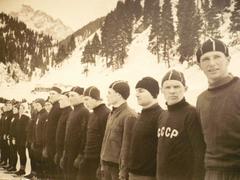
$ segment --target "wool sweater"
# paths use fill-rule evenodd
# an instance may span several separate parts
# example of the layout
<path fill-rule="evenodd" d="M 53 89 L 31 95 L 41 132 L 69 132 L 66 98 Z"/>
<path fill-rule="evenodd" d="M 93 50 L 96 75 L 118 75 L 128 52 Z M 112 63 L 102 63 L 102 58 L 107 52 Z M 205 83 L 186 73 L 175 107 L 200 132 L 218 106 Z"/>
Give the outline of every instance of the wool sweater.
<path fill-rule="evenodd" d="M 88 123 L 87 134 L 87 138 L 85 147 L 84 152 L 84 158 L 88 159 L 89 158 L 99 159 L 100 158 L 100 154 L 103 138 L 105 131 L 107 119 L 110 112 L 110 111 L 106 106 L 105 104 L 102 104 L 93 109 L 93 112 L 90 116 Z"/>
<path fill-rule="evenodd" d="M 67 121 L 72 110 L 73 109 L 69 106 L 64 108 L 63 107 L 62 112 L 60 118 L 58 122 L 56 133 L 56 152 L 59 154 L 57 155 L 62 155 L 64 147 L 64 143 L 66 128 Z"/>
<path fill-rule="evenodd" d="M 134 174 L 145 176 L 150 176 L 155 177 L 156 175 L 156 165 L 157 143 L 157 138 L 158 120 L 160 115 L 163 111 L 161 107 L 157 104 L 156 104 L 151 107 L 146 109 L 143 109 L 138 120 L 137 120 L 133 129 L 131 146 L 130 150 L 130 154 L 129 171 Z"/>
<path fill-rule="evenodd" d="M 199 121 L 197 117 L 196 109 L 185 101 L 183 98 L 181 101 L 173 105 L 168 105 L 168 110 L 163 113 L 162 114 L 159 120 L 158 139 L 157 166 L 157 180 L 164 180 L 169 178 L 173 180 L 200 180 L 204 178 L 204 159 L 205 145 Z"/>
<path fill-rule="evenodd" d="M 197 102 L 197 110 L 199 114 L 203 131 L 204 137 L 206 144 L 205 165 L 206 169 L 222 170 L 233 171 L 240 171 L 240 79 L 237 77 L 229 79 L 226 83 L 219 86 L 210 88 L 199 95 Z"/>

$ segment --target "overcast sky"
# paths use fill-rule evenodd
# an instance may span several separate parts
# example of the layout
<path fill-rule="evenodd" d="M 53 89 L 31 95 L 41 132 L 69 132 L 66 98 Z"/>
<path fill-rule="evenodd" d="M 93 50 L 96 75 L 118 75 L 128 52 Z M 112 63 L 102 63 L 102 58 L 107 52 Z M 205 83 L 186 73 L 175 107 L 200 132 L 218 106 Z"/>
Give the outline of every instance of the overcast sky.
<path fill-rule="evenodd" d="M 41 10 L 50 15 L 54 18 L 59 18 L 66 25 L 72 28 L 74 31 L 77 30 L 91 21 L 99 17 L 104 16 L 109 12 L 115 8 L 118 0 L 0 0 L 0 11 L 2 12 L 8 13 L 12 11 L 19 11 L 22 4 L 29 5 L 35 10 Z"/>

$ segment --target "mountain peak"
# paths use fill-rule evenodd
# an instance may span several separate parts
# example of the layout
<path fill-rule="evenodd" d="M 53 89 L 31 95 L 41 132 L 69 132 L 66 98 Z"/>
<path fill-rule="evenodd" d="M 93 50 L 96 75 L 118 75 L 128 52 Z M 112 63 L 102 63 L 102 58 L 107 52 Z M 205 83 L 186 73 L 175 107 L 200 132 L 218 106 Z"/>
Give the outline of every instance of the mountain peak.
<path fill-rule="evenodd" d="M 20 11 L 16 12 L 11 12 L 10 15 L 17 18 L 22 21 L 30 28 L 38 32 L 45 32 L 43 33 L 52 36 L 54 39 L 59 41 L 65 38 L 69 35 L 73 33 L 73 30 L 69 27 L 65 25 L 64 24 L 60 19 L 55 19 L 46 13 L 40 10 L 34 10 L 31 6 L 23 4 L 22 3 L 22 7 Z"/>

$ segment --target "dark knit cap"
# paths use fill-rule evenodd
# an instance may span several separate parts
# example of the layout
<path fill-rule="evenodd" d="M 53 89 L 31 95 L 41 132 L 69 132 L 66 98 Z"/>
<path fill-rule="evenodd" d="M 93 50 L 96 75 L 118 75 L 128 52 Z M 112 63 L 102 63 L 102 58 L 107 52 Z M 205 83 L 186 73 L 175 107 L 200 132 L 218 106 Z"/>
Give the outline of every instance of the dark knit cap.
<path fill-rule="evenodd" d="M 41 104 L 42 107 L 46 106 L 45 105 L 45 100 L 41 98 L 37 98 L 35 101 L 35 103 L 37 103 Z"/>
<path fill-rule="evenodd" d="M 215 51 L 219 51 L 225 54 L 226 57 L 230 56 L 229 55 L 228 47 L 221 41 L 216 39 L 209 39 L 203 43 L 198 49 L 196 53 L 198 63 L 199 61 L 200 63 L 200 59 L 202 55 L 208 52 Z"/>
<path fill-rule="evenodd" d="M 112 83 L 112 84 L 108 87 L 111 88 L 122 96 L 125 100 L 129 97 L 130 93 L 130 88 L 128 84 L 128 82 L 120 80 L 118 81 L 116 81 Z"/>
<path fill-rule="evenodd" d="M 169 71 L 165 74 L 165 75 L 162 80 L 162 86 L 163 84 L 166 80 L 175 80 L 180 81 L 185 87 L 185 81 L 184 74 L 181 72 L 175 70 L 171 70 Z"/>
<path fill-rule="evenodd" d="M 98 88 L 94 86 L 91 86 L 87 88 L 84 92 L 84 96 L 88 96 L 92 98 L 97 100 L 101 100 L 100 96 L 100 92 Z"/>
<path fill-rule="evenodd" d="M 84 88 L 77 86 L 74 87 L 70 90 L 79 94 L 79 95 L 83 95 L 84 89 Z"/>
<path fill-rule="evenodd" d="M 54 86 L 49 90 L 55 91 L 60 94 L 61 93 L 61 89 L 55 86 Z"/>
<path fill-rule="evenodd" d="M 151 77 L 144 77 L 142 80 L 138 81 L 138 82 L 135 87 L 137 90 L 137 88 L 141 88 L 145 89 L 150 92 L 150 94 L 154 97 L 152 98 L 157 98 L 157 97 L 159 93 L 159 85 L 158 81 Z"/>

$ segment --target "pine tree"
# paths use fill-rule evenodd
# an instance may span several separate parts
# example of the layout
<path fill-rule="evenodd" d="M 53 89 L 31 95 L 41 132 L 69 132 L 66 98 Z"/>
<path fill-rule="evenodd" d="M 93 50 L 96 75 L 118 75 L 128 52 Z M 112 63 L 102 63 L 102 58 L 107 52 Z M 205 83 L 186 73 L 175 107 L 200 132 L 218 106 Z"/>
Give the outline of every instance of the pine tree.
<path fill-rule="evenodd" d="M 91 63 L 95 63 L 95 59 L 94 59 L 91 45 L 90 41 L 88 41 L 83 51 L 81 61 L 83 63 L 89 64 L 89 63 L 93 64 Z"/>
<path fill-rule="evenodd" d="M 115 16 L 113 11 L 111 11 L 106 17 L 102 28 L 101 29 L 101 40 L 102 44 L 101 49 L 101 55 L 105 57 L 106 59 L 106 65 L 108 68 L 111 64 L 113 59 L 114 53 L 114 48 L 112 42 L 112 41 L 115 37 L 115 33 L 117 28 L 115 25 L 116 25 L 117 19 L 115 19 Z"/>
<path fill-rule="evenodd" d="M 169 0 L 164 0 L 163 8 L 162 8 L 161 25 L 162 23 L 161 27 L 162 35 L 161 42 L 163 45 L 163 56 L 164 60 L 168 62 L 168 67 L 170 67 L 169 56 L 169 51 L 171 48 L 174 42 L 175 33 L 174 32 L 173 19 L 172 10 L 171 1 Z"/>
<path fill-rule="evenodd" d="M 76 47 L 74 35 L 72 35 L 68 44 L 68 51 L 69 53 L 73 51 Z"/>
<path fill-rule="evenodd" d="M 5 64 L 6 63 L 6 59 L 4 58 L 6 58 L 6 54 L 5 49 L 6 49 L 5 45 L 5 41 L 2 33 L 1 32 L 0 30 L 0 62 L 1 62 Z"/>
<path fill-rule="evenodd" d="M 234 33 L 239 34 L 240 32 L 240 2 L 239 0 L 235 0 L 234 9 L 230 18 L 231 22 L 230 27 L 231 32 Z"/>
<path fill-rule="evenodd" d="M 153 19 L 154 15 L 154 3 L 155 5 L 154 1 L 156 0 L 146 0 L 144 1 L 143 16 L 143 24 L 146 29 L 150 24 L 152 24 Z"/>
<path fill-rule="evenodd" d="M 141 4 L 141 0 L 135 0 L 134 3 L 134 15 L 136 19 L 136 21 L 139 20 L 142 15 L 143 8 L 142 8 Z"/>
<path fill-rule="evenodd" d="M 212 5 L 209 0 L 202 0 L 202 4 L 204 13 L 205 24 L 204 25 L 204 31 L 205 37 L 212 37 L 219 38 L 220 36 L 219 28 L 220 26 L 220 20 L 219 11 L 215 2 L 217 1 L 212 1 Z"/>
<path fill-rule="evenodd" d="M 179 60 L 181 63 L 186 60 L 188 63 L 189 61 L 193 55 L 196 47 L 196 38 L 198 35 L 196 27 L 195 26 L 194 28 L 197 15 L 197 10 L 196 6 L 195 1 L 191 1 L 179 0 L 177 8 L 177 13 L 178 21 L 177 30 L 179 37 L 179 45 L 178 50 L 180 54 L 180 58 Z"/>
<path fill-rule="evenodd" d="M 154 13 L 153 18 L 151 24 L 151 31 L 149 37 L 149 44 L 148 49 L 155 55 L 157 55 L 157 60 L 159 64 L 160 60 L 160 56 L 161 42 L 160 42 L 162 37 L 162 33 L 160 15 L 160 9 L 159 2 L 160 1 L 156 0 L 154 2 L 154 7 L 153 11 Z"/>
<path fill-rule="evenodd" d="M 97 33 L 95 33 L 95 34 L 92 41 L 92 47 L 91 45 L 92 49 L 92 50 L 94 57 L 95 60 L 97 58 L 95 58 L 97 54 L 98 56 L 101 47 L 101 43 L 99 39 L 99 37 Z"/>

